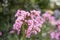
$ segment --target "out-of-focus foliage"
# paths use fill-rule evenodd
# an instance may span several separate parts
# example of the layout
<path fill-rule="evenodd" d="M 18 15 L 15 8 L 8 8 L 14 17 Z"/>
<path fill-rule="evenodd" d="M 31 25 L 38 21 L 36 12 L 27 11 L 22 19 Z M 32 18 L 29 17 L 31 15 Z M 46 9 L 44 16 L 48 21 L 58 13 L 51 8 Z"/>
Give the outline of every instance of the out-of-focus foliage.
<path fill-rule="evenodd" d="M 36 0 L 36 2 L 39 6 L 39 7 L 43 9 L 43 8 L 47 9 L 45 8 L 49 8 L 49 0 Z"/>
<path fill-rule="evenodd" d="M 16 39 L 12 38 L 12 35 L 8 34 L 11 29 L 11 28 L 14 22 L 14 20 L 15 18 L 14 18 L 14 15 L 16 13 L 17 9 L 23 9 L 23 10 L 27 10 L 28 12 L 29 10 L 36 9 L 36 10 L 40 10 L 41 9 L 42 10 L 42 9 L 45 9 L 48 8 L 49 5 L 48 4 L 49 4 L 49 0 L 0 0 L 0 31 L 2 31 L 3 32 L 3 36 L 0 38 L 0 40 L 9 40 L 10 39 L 10 40 L 19 40 L 19 39 L 17 39 L 18 38 L 17 35 L 14 35 L 14 36 Z M 12 39 L 11 39 L 12 38 Z"/>

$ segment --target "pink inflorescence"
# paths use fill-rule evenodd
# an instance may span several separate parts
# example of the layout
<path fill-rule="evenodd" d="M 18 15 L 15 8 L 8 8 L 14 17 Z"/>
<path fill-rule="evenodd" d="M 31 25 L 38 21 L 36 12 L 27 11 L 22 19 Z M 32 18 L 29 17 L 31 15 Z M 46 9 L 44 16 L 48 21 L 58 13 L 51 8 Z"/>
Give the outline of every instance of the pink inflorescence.
<path fill-rule="evenodd" d="M 50 14 L 48 13 L 50 12 L 46 12 L 42 15 L 46 22 L 48 19 L 48 22 L 52 25 L 56 26 L 57 27 L 56 32 L 54 31 L 50 33 L 50 35 L 52 39 L 53 40 L 60 40 L 60 20 L 58 19 L 59 20 L 55 20 L 55 17 Z"/>
<path fill-rule="evenodd" d="M 56 21 L 54 16 L 53 16 L 47 11 L 42 15 L 46 22 L 48 19 L 48 22 L 52 25 L 56 25 Z"/>
<path fill-rule="evenodd" d="M 40 16 L 41 12 L 42 11 L 31 10 L 30 12 L 22 10 L 17 10 L 16 14 L 15 15 L 16 19 L 14 24 L 13 25 L 13 30 L 9 32 L 11 33 L 14 33 L 16 30 L 16 32 L 19 36 L 21 29 L 22 25 L 24 27 L 23 25 L 29 24 L 27 25 L 28 27 L 29 28 L 25 29 L 25 33 L 27 38 L 31 38 L 29 37 L 33 34 L 37 35 L 36 34 L 41 31 L 42 25 L 45 21 L 47 21 L 52 25 L 56 26 L 57 24 L 58 32 L 53 31 L 53 32 L 50 33 L 52 39 L 60 40 L 60 20 L 55 20 L 55 17 L 50 14 L 48 13 L 50 12 L 45 12 L 45 13 L 41 15 L 43 16 Z"/>
<path fill-rule="evenodd" d="M 60 40 L 60 32 L 51 32 L 50 34 L 52 39 Z"/>
<path fill-rule="evenodd" d="M 31 34 L 36 34 L 41 31 L 42 24 L 44 23 L 45 20 L 40 15 L 41 12 L 40 11 L 33 10 L 29 12 L 23 10 L 19 10 L 16 12 L 15 17 L 17 17 L 16 21 L 15 22 L 13 26 L 13 30 L 10 33 L 14 33 L 14 31 L 17 31 L 17 34 L 20 34 L 21 28 L 23 24 L 25 23 L 25 24 L 28 24 L 28 28 L 27 29 L 25 29 L 25 34 L 26 34 L 26 37 L 30 38 L 30 36 Z M 13 31 L 13 30 L 15 30 Z"/>
<path fill-rule="evenodd" d="M 43 24 L 45 20 L 40 16 L 40 11 L 33 10 L 32 12 L 31 10 L 31 17 L 30 15 L 31 19 L 29 20 L 28 21 L 28 28 L 26 33 L 26 37 L 30 37 L 31 34 L 36 34 L 41 31 L 40 27 L 41 29 L 42 25 Z"/>
<path fill-rule="evenodd" d="M 50 36 L 51 36 L 52 40 L 60 40 L 60 19 L 57 20 L 55 20 L 55 17 L 47 13 L 43 14 L 44 19 L 46 20 L 47 18 L 49 22 L 51 25 L 54 25 L 56 27 L 57 27 L 56 30 L 50 33 Z M 47 15 L 49 15 L 47 16 Z M 56 31 L 56 32 L 55 32 Z"/>
<path fill-rule="evenodd" d="M 51 38 L 53 39 L 60 40 L 60 20 L 57 20 L 56 19 L 55 24 L 57 28 L 56 32 L 54 31 L 50 33 Z"/>
<path fill-rule="evenodd" d="M 60 32 L 60 20 L 57 20 L 56 23 L 58 29 Z"/>

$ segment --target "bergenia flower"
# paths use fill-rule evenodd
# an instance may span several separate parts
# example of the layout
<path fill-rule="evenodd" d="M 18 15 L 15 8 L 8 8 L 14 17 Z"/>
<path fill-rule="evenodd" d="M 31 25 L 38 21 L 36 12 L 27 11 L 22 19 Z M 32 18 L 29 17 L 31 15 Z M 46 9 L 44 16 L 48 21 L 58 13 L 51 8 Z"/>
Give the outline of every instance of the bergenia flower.
<path fill-rule="evenodd" d="M 48 13 L 50 12 L 45 12 L 42 16 L 45 18 L 43 19 L 48 19 L 49 21 L 49 19 L 51 16 L 52 15 Z"/>
<path fill-rule="evenodd" d="M 57 20 L 56 23 L 58 30 L 60 30 L 60 20 Z"/>
<path fill-rule="evenodd" d="M 55 36 L 56 40 L 60 40 L 60 32 L 57 32 Z"/>
<path fill-rule="evenodd" d="M 40 13 L 40 11 L 33 10 L 29 12 L 22 10 L 18 10 L 15 15 L 16 18 L 17 16 L 17 18 L 13 26 L 13 30 L 16 30 L 18 35 L 19 33 L 20 35 L 21 28 L 24 23 L 26 24 L 27 23 L 28 24 L 28 28 L 26 29 L 25 30 L 26 37 L 30 38 L 31 33 L 32 34 L 36 34 L 41 31 L 42 24 L 43 24 L 45 20 L 40 16 L 41 11 Z M 13 31 L 9 32 L 12 33 L 13 33 Z"/>
<path fill-rule="evenodd" d="M 51 32 L 51 34 L 50 32 L 51 38 L 55 38 L 55 32 Z"/>

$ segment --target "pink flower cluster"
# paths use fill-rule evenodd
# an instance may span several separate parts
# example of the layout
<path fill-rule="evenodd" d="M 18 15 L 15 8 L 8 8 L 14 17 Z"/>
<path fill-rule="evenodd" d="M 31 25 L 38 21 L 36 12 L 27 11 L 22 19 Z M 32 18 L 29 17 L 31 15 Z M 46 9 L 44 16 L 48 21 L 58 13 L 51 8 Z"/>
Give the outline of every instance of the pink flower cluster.
<path fill-rule="evenodd" d="M 56 23 L 58 29 L 60 32 L 60 20 L 57 20 Z"/>
<path fill-rule="evenodd" d="M 57 32 L 51 32 L 51 34 L 50 34 L 52 39 L 55 38 L 56 40 L 60 40 L 60 20 L 55 20 L 55 17 L 50 14 L 48 13 L 50 12 L 45 12 L 41 17 L 40 14 L 42 12 L 34 10 L 33 10 L 29 12 L 27 11 L 22 10 L 18 10 L 15 15 L 16 18 L 17 16 L 17 18 L 13 26 L 13 29 L 14 30 L 10 31 L 10 33 L 14 33 L 16 30 L 17 34 L 20 34 L 21 28 L 23 25 L 24 24 L 28 24 L 28 28 L 26 30 L 25 28 L 25 33 L 27 38 L 31 38 L 30 37 L 31 34 L 35 34 L 36 35 L 39 31 L 40 33 L 42 25 L 45 21 L 49 20 L 47 21 L 52 25 L 57 25 L 57 27 L 59 31 Z"/>
<path fill-rule="evenodd" d="M 55 20 L 54 18 L 55 22 L 56 23 L 54 23 L 57 28 L 55 33 L 55 31 L 54 31 L 50 33 L 52 39 L 60 40 L 60 20 Z"/>
<path fill-rule="evenodd" d="M 52 39 L 60 40 L 60 32 L 51 32 L 51 34 L 50 34 Z"/>
<path fill-rule="evenodd" d="M 46 21 L 47 21 L 52 25 L 56 25 L 56 21 L 54 16 L 53 16 L 48 12 L 46 12 L 42 15 L 45 20 Z"/>
<path fill-rule="evenodd" d="M 55 20 L 55 17 L 50 14 L 48 13 L 50 12 L 46 12 L 42 15 L 46 22 L 47 19 L 48 21 L 51 25 L 57 25 L 59 31 L 60 29 L 60 20 Z"/>
<path fill-rule="evenodd" d="M 60 40 L 60 20 L 57 20 L 56 22 L 57 28 L 55 33 L 54 31 L 50 33 L 52 39 Z"/>
<path fill-rule="evenodd" d="M 28 20 L 28 29 L 26 33 L 26 37 L 30 37 L 31 34 L 38 34 L 36 33 L 41 31 L 40 27 L 41 28 L 43 23 L 44 23 L 45 20 L 40 16 L 40 11 L 33 10 L 32 12 L 31 10 L 31 18 L 32 19 Z"/>
<path fill-rule="evenodd" d="M 20 34 L 21 28 L 23 24 L 28 24 L 28 29 L 25 29 L 26 38 L 27 36 L 29 39 L 31 34 L 36 34 L 41 31 L 42 24 L 43 24 L 45 20 L 40 16 L 41 11 L 40 13 L 40 11 L 33 10 L 29 12 L 22 10 L 18 10 L 16 14 L 15 13 L 15 17 L 17 17 L 17 18 L 13 26 L 13 31 L 9 32 L 12 33 L 13 33 L 15 29 L 17 32 L 17 34 Z"/>
<path fill-rule="evenodd" d="M 45 20 L 49 20 L 51 18 L 51 14 L 48 13 L 50 12 L 46 12 L 42 15 Z"/>
<path fill-rule="evenodd" d="M 55 20 L 55 17 L 50 14 L 48 13 L 50 12 L 46 12 L 42 15 L 46 22 L 48 19 L 48 22 L 52 25 L 56 26 L 57 24 L 57 31 L 56 29 L 57 32 L 54 31 L 50 33 L 51 38 L 54 40 L 57 39 L 55 40 L 60 40 L 60 20 Z"/>

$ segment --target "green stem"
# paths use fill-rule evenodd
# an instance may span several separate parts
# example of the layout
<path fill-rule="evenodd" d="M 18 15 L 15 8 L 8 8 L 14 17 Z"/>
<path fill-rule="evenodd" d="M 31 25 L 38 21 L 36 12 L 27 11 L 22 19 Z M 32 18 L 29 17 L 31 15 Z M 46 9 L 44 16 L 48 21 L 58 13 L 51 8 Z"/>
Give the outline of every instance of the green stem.
<path fill-rule="evenodd" d="M 26 38 L 24 26 L 22 26 L 22 29 L 23 35 L 21 40 L 26 40 Z"/>
<path fill-rule="evenodd" d="M 36 40 L 36 35 L 33 34 L 30 39 L 31 40 Z"/>
<path fill-rule="evenodd" d="M 23 26 L 23 40 L 27 39 L 26 38 L 25 35 L 25 31 Z"/>
<path fill-rule="evenodd" d="M 33 35 L 33 40 L 35 40 L 35 35 Z"/>

